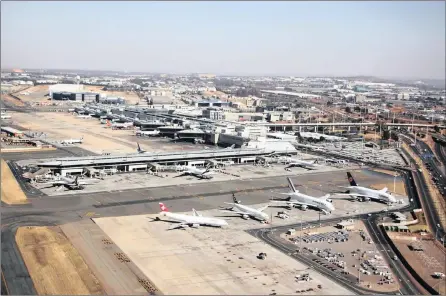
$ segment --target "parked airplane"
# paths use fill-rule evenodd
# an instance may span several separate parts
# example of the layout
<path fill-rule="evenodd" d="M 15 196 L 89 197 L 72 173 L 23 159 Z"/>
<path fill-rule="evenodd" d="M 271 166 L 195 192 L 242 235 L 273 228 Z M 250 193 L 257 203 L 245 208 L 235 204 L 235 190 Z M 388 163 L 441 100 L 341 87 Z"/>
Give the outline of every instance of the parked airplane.
<path fill-rule="evenodd" d="M 287 178 L 289 186 L 291 191 L 287 193 L 282 193 L 288 195 L 288 198 L 285 200 L 270 200 L 273 202 L 284 202 L 290 206 L 299 206 L 302 210 L 306 210 L 308 207 L 315 208 L 321 211 L 325 214 L 329 214 L 336 209 L 334 207 L 330 198 L 329 200 L 330 194 L 320 197 L 315 197 L 304 194 L 299 192 L 295 187 L 292 182 L 290 178 Z"/>
<path fill-rule="evenodd" d="M 40 169 L 33 173 L 29 172 L 26 172 L 22 174 L 22 177 L 26 179 L 33 180 L 34 180 L 38 179 L 43 178 L 48 175 L 51 171 L 50 169 L 46 168 L 40 168 Z"/>
<path fill-rule="evenodd" d="M 291 158 L 289 164 L 288 162 L 288 166 L 285 168 L 297 167 L 301 167 L 310 170 L 314 170 L 318 168 L 320 166 L 316 163 L 318 163 L 318 159 L 313 162 L 306 161 L 293 158 Z"/>
<path fill-rule="evenodd" d="M 115 122 L 111 123 L 111 122 L 107 120 L 106 126 L 109 127 L 111 127 L 113 129 L 127 129 L 132 127 L 133 125 L 133 123 L 131 122 L 117 123 Z"/>
<path fill-rule="evenodd" d="M 159 203 L 161 210 L 160 215 L 169 218 L 171 222 L 175 222 L 179 223 L 172 226 L 168 230 L 179 228 L 185 229 L 190 227 L 197 228 L 202 225 L 205 226 L 222 227 L 228 225 L 227 221 L 221 219 L 210 217 L 204 217 L 200 214 L 193 208 L 193 216 L 188 215 L 184 214 L 171 213 L 168 209 L 163 203 Z M 158 216 L 155 220 L 162 221 Z"/>
<path fill-rule="evenodd" d="M 225 150 L 231 150 L 235 148 L 235 144 L 233 144 L 230 146 L 223 149 Z"/>
<path fill-rule="evenodd" d="M 136 136 L 157 136 L 161 133 L 160 132 L 159 130 L 155 130 L 151 131 L 137 131 L 135 132 Z"/>
<path fill-rule="evenodd" d="M 82 114 L 81 115 L 77 115 L 77 118 L 86 119 L 92 118 L 90 114 L 86 115 Z"/>
<path fill-rule="evenodd" d="M 207 167 L 203 169 L 200 169 L 193 166 L 186 166 L 184 167 L 179 167 L 179 169 L 183 170 L 181 174 L 176 177 L 178 177 L 186 175 L 190 175 L 196 177 L 200 179 L 211 179 L 213 178 L 212 174 L 214 173 L 210 171 L 210 167 Z"/>
<path fill-rule="evenodd" d="M 90 185 L 92 184 L 84 181 L 78 181 L 79 176 L 77 176 L 74 180 L 70 178 L 66 177 L 60 177 L 60 180 L 51 181 L 43 183 L 44 184 L 50 184 L 54 187 L 59 185 L 59 188 L 55 190 L 59 190 L 65 187 L 66 188 L 70 190 L 78 190 L 83 189 L 85 185 Z"/>
<path fill-rule="evenodd" d="M 265 206 L 258 209 L 257 209 L 243 205 L 236 198 L 234 192 L 232 195 L 233 199 L 233 203 L 229 203 L 225 202 L 225 204 L 228 204 L 233 206 L 230 208 L 223 209 L 220 211 L 240 214 L 242 218 L 246 220 L 250 218 L 253 218 L 257 220 L 261 221 L 261 223 L 269 223 L 269 217 L 267 213 L 263 212 L 267 207 L 268 209 L 268 205 Z"/>
<path fill-rule="evenodd" d="M 83 141 L 83 136 L 79 139 L 71 139 L 63 140 L 62 139 L 61 144 L 74 144 L 79 143 L 80 145 Z"/>
<path fill-rule="evenodd" d="M 5 113 L 1 113 L 1 119 L 11 119 L 12 118 L 11 115 L 9 115 Z"/>
<path fill-rule="evenodd" d="M 359 201 L 368 201 L 372 199 L 388 203 L 386 204 L 397 203 L 397 199 L 388 192 L 388 188 L 384 187 L 383 189 L 379 190 L 358 186 L 350 172 L 347 172 L 347 175 L 350 186 L 346 187 L 348 190 L 346 194 L 335 194 L 338 195 L 347 195 L 352 197 Z"/>

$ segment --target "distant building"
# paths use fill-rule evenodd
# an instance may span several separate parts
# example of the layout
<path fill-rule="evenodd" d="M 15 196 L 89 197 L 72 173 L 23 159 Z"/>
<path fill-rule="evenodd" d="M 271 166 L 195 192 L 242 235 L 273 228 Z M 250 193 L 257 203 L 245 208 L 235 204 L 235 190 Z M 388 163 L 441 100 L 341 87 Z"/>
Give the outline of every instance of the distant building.
<path fill-rule="evenodd" d="M 63 93 L 72 93 L 83 92 L 84 88 L 85 87 L 81 84 L 57 84 L 49 86 L 49 96 L 52 97 L 52 93 L 54 92 Z"/>
<path fill-rule="evenodd" d="M 293 122 L 295 118 L 295 116 L 293 112 L 288 112 L 290 111 L 282 112 L 275 111 L 271 112 L 268 112 L 266 115 L 266 120 L 269 122 Z"/>
<path fill-rule="evenodd" d="M 409 100 L 410 98 L 410 94 L 408 93 L 400 93 L 396 95 L 396 99 L 399 100 Z"/>
<path fill-rule="evenodd" d="M 66 100 L 73 101 L 92 102 L 99 102 L 100 100 L 100 94 L 98 93 L 82 92 L 51 92 L 51 99 L 54 100 Z"/>
<path fill-rule="evenodd" d="M 220 121 L 218 120 L 223 120 L 224 116 L 223 111 L 219 109 L 215 108 L 208 108 L 204 110 L 203 111 L 203 117 L 213 120 Z"/>

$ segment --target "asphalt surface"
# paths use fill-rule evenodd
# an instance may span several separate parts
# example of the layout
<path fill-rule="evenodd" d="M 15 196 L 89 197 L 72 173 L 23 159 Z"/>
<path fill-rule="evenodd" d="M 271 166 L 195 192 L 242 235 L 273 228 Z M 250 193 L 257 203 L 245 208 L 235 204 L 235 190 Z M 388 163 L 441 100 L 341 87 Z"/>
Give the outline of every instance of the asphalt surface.
<path fill-rule="evenodd" d="M 185 208 L 215 208 L 215 204 L 224 201 L 230 201 L 230 192 L 237 191 L 240 199 L 247 203 L 259 203 L 270 198 L 270 194 L 276 191 L 282 192 L 287 185 L 283 177 L 276 177 L 272 178 L 240 180 L 228 182 L 214 182 L 189 185 L 186 191 L 184 185 L 97 193 L 85 194 L 79 193 L 54 197 L 46 196 L 27 187 L 21 178 L 18 179 L 21 186 L 25 186 L 26 192 L 32 198 L 32 205 L 2 207 L 2 241 L 5 246 L 2 251 L 2 270 L 9 272 L 5 276 L 9 293 L 26 295 L 35 294 L 34 288 L 16 246 L 14 236 L 17 227 L 28 225 L 57 225 L 69 222 L 79 221 L 84 218 L 87 212 L 95 212 L 102 216 L 129 215 L 155 213 L 159 211 L 157 202 L 162 200 L 175 199 L 181 199 L 182 202 L 171 207 L 173 211 L 180 211 Z M 361 294 L 374 294 L 372 291 L 358 288 L 352 283 L 315 266 L 314 268 L 338 282 Z M 406 281 L 405 270 L 395 267 L 394 272 L 402 281 L 403 286 L 401 290 L 402 294 L 418 294 L 413 286 Z M 326 173 L 321 182 L 321 190 L 329 192 L 334 185 L 327 181 Z M 385 238 L 377 234 L 374 239 L 377 244 L 385 244 Z M 17 176 L 21 173 L 16 165 L 10 164 L 13 173 Z M 377 227 L 371 219 L 370 227 Z M 413 204 L 407 208 L 407 210 L 417 205 Z M 189 195 L 185 194 L 185 191 L 194 193 Z M 297 258 L 300 260 L 305 262 L 305 258 Z M 367 220 L 369 216 L 360 218 Z M 376 214 L 370 217 L 377 218 Z"/>
<path fill-rule="evenodd" d="M 412 203 L 403 209 L 391 210 L 384 214 L 382 213 L 367 215 L 355 215 L 350 217 L 360 219 L 364 222 L 369 231 L 370 236 L 388 263 L 390 267 L 400 282 L 401 287 L 398 292 L 404 295 L 416 295 L 421 293 L 413 282 L 412 278 L 404 266 L 400 261 L 394 261 L 392 257 L 395 255 L 383 234 L 381 229 L 377 225 L 377 221 L 392 212 L 400 212 L 409 211 L 418 208 L 418 197 L 406 172 L 404 173 L 406 186 L 409 190 L 409 198 L 412 199 Z M 352 276 L 344 276 L 312 261 L 302 253 L 295 253 L 296 246 L 291 243 L 286 242 L 278 236 L 279 234 L 285 232 L 290 228 L 300 227 L 300 223 L 294 225 L 290 225 L 272 228 L 272 233 L 270 229 L 258 229 L 248 230 L 249 233 L 266 242 L 274 247 L 306 264 L 320 273 L 329 277 L 334 281 L 341 285 L 358 294 L 377 294 L 374 291 L 357 286 L 357 278 L 352 279 Z M 349 217 L 343 217 L 342 219 L 337 218 L 325 220 L 321 224 L 328 225 L 339 222 Z M 305 225 L 316 225 L 320 221 L 312 221 L 310 222 L 305 222 Z M 381 294 L 395 294 L 395 291 L 390 293 L 378 293 Z"/>

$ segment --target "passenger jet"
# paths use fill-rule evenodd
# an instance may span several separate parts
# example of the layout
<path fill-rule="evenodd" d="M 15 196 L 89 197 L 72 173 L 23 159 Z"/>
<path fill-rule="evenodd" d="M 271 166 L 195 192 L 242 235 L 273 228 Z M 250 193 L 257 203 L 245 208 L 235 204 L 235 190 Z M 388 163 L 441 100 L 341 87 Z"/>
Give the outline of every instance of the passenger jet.
<path fill-rule="evenodd" d="M 306 161 L 292 158 L 288 164 L 289 165 L 285 168 L 297 167 L 301 167 L 309 170 L 313 170 L 318 168 L 320 166 L 316 163 L 318 163 L 318 159 L 313 162 Z"/>
<path fill-rule="evenodd" d="M 253 218 L 260 221 L 262 223 L 269 223 L 269 218 L 268 214 L 263 212 L 267 207 L 268 209 L 268 205 L 265 206 L 258 209 L 257 209 L 240 204 L 240 201 L 237 200 L 234 193 L 232 193 L 233 201 L 233 203 L 229 203 L 225 202 L 225 204 L 233 205 L 232 206 L 232 207 L 227 209 L 223 209 L 220 211 L 239 214 L 243 217 L 242 218 L 246 220 L 250 218 Z"/>
<path fill-rule="evenodd" d="M 309 207 L 315 208 L 321 211 L 325 214 L 331 214 L 335 209 L 332 203 L 331 198 L 329 200 L 330 194 L 320 197 L 313 197 L 299 192 L 295 187 L 290 178 L 287 178 L 289 186 L 291 191 L 287 193 L 281 193 L 289 196 L 286 200 L 270 200 L 273 202 L 284 202 L 290 206 L 297 206 L 304 210 L 305 210 Z"/>
<path fill-rule="evenodd" d="M 196 177 L 200 179 L 211 179 L 214 177 L 212 176 L 213 172 L 211 170 L 210 172 L 210 167 L 209 167 L 202 169 L 197 168 L 193 166 L 187 166 L 181 168 L 184 169 L 180 175 L 179 175 L 175 177 L 180 177 L 186 175 L 190 175 Z"/>
<path fill-rule="evenodd" d="M 190 227 L 197 228 L 202 225 L 206 226 L 221 227 L 229 225 L 226 220 L 210 217 L 204 217 L 200 214 L 193 208 L 193 216 L 184 214 L 171 213 L 168 209 L 163 203 L 159 203 L 161 211 L 160 216 L 166 217 L 172 220 L 168 220 L 168 221 L 180 223 L 172 226 L 168 230 L 179 228 L 185 229 Z M 163 221 L 158 217 L 154 220 L 159 221 Z"/>
<path fill-rule="evenodd" d="M 79 139 L 71 139 L 63 140 L 62 139 L 61 144 L 82 144 L 83 140 L 83 136 Z"/>
<path fill-rule="evenodd" d="M 379 190 L 358 186 L 350 172 L 347 172 L 347 175 L 350 186 L 346 187 L 348 190 L 346 194 L 336 194 L 339 195 L 347 195 L 352 197 L 359 201 L 368 201 L 372 199 L 387 203 L 387 204 L 396 203 L 397 201 L 394 196 L 393 196 L 388 192 L 388 188 L 384 187 L 383 189 Z"/>

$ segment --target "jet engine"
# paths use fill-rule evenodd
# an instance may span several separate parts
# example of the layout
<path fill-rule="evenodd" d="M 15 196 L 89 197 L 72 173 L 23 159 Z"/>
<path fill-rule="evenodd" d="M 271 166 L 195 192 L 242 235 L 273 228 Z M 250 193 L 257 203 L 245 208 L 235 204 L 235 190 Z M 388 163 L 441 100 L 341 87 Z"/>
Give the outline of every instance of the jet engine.
<path fill-rule="evenodd" d="M 195 228 L 199 228 L 200 224 L 192 224 L 191 227 Z"/>
<path fill-rule="evenodd" d="M 250 219 L 249 218 L 249 215 L 242 215 L 242 218 L 246 220 Z"/>

